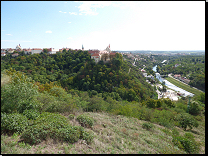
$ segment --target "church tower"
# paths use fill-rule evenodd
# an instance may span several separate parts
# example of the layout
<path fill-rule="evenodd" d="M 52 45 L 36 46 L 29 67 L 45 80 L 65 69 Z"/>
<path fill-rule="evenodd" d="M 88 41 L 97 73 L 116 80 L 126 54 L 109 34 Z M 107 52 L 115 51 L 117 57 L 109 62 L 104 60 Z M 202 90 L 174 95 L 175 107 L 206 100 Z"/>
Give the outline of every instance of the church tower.
<path fill-rule="evenodd" d="M 84 48 L 82 43 L 82 51 L 84 51 Z"/>

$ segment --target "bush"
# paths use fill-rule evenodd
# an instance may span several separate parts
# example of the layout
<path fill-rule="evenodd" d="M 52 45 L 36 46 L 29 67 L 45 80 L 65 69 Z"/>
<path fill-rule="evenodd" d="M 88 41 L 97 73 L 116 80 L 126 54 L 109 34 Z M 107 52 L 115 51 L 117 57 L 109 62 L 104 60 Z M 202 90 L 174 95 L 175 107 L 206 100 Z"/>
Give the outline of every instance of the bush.
<path fill-rule="evenodd" d="M 185 133 L 184 136 L 181 136 L 177 135 L 173 136 L 172 143 L 173 141 L 174 145 L 176 145 L 181 149 L 185 150 L 187 153 L 192 154 L 197 154 L 199 151 L 199 143 L 194 140 L 194 136 L 190 133 Z"/>
<path fill-rule="evenodd" d="M 164 117 L 160 117 L 159 120 L 159 122 L 158 123 L 163 126 L 169 128 L 173 127 L 173 121 L 169 119 Z"/>
<path fill-rule="evenodd" d="M 69 123 L 68 125 L 68 121 L 67 118 L 59 114 L 52 113 L 46 112 L 42 113 L 34 122 L 34 125 L 40 124 L 44 124 L 45 126 L 48 125 L 51 127 L 57 128 L 61 128 L 68 127 Z"/>
<path fill-rule="evenodd" d="M 182 127 L 185 131 L 188 126 L 191 130 L 192 128 L 193 127 L 198 127 L 199 124 L 198 123 L 196 120 L 196 119 L 193 118 L 190 114 L 186 113 L 183 113 L 179 115 L 178 118 L 179 123 L 181 127 Z"/>
<path fill-rule="evenodd" d="M 153 128 L 155 126 L 151 123 L 143 123 L 142 128 L 149 130 Z"/>
<path fill-rule="evenodd" d="M 53 96 L 46 92 L 44 93 L 40 93 L 36 96 L 34 96 L 35 101 L 39 104 L 37 109 L 41 112 L 53 112 L 51 113 L 57 112 L 61 112 L 59 113 L 71 111 L 74 107 L 74 102 L 73 104 L 72 99 L 68 97 L 68 99 L 66 98 L 64 102 L 64 97 L 61 101 L 61 98 Z"/>
<path fill-rule="evenodd" d="M 199 115 L 202 109 L 202 108 L 198 102 L 194 101 L 192 101 L 189 108 L 189 114 L 194 115 Z"/>
<path fill-rule="evenodd" d="M 25 116 L 30 120 L 34 120 L 41 114 L 35 110 L 24 110 L 23 115 Z"/>
<path fill-rule="evenodd" d="M 71 114 L 67 117 L 71 120 L 75 118 L 75 115 L 73 114 Z"/>
<path fill-rule="evenodd" d="M 93 136 L 84 131 L 84 128 L 79 126 L 72 126 L 68 124 L 67 125 L 67 120 L 64 116 L 57 114 L 45 112 L 46 113 L 43 113 L 35 120 L 33 125 L 28 127 L 23 133 L 21 137 L 21 139 L 24 139 L 24 141 L 31 144 L 35 144 L 39 143 L 43 140 L 47 140 L 45 139 L 50 138 L 57 140 L 64 141 L 71 143 L 78 141 L 78 139 L 83 139 L 87 141 L 88 143 L 92 141 L 93 137 Z"/>
<path fill-rule="evenodd" d="M 23 74 L 19 72 L 13 71 L 14 72 L 6 71 L 8 77 L 9 76 L 11 78 L 11 82 L 6 84 L 1 87 L 1 112 L 12 113 L 14 112 L 23 113 L 24 110 L 29 109 L 36 109 L 37 105 L 34 102 L 32 97 L 38 93 L 38 91 L 37 86 L 34 86 L 33 81 L 29 78 Z"/>
<path fill-rule="evenodd" d="M 15 132 L 20 133 L 24 131 L 28 126 L 28 122 L 27 117 L 21 114 L 17 113 L 9 114 L 1 113 L 1 132 L 6 133 L 13 134 Z"/>
<path fill-rule="evenodd" d="M 173 108 L 175 107 L 174 101 L 173 103 L 170 99 L 163 99 L 163 101 L 168 107 Z"/>
<path fill-rule="evenodd" d="M 95 136 L 91 133 L 84 131 L 83 131 L 82 135 L 82 139 L 86 141 L 88 145 L 89 144 L 92 142 L 92 141 L 94 137 Z"/>
<path fill-rule="evenodd" d="M 89 102 L 87 105 L 87 111 L 103 111 L 107 110 L 108 104 L 108 103 L 103 100 L 103 98 L 95 96 L 91 97 L 93 98 L 90 98 L 88 102 Z"/>
<path fill-rule="evenodd" d="M 81 131 L 79 126 L 73 126 L 66 128 L 62 128 L 58 129 L 57 133 L 58 135 L 59 140 L 62 140 L 68 142 L 73 143 L 79 140 L 80 136 L 82 135 L 82 131 Z"/>
<path fill-rule="evenodd" d="M 177 108 L 184 110 L 186 113 L 187 109 L 187 105 L 180 102 L 181 103 L 177 103 L 176 105 L 176 109 Z"/>
<path fill-rule="evenodd" d="M 82 114 L 83 115 L 79 115 L 77 118 L 77 119 L 81 125 L 81 126 L 86 127 L 92 127 L 94 123 L 94 120 L 91 118 L 87 116 Z"/>

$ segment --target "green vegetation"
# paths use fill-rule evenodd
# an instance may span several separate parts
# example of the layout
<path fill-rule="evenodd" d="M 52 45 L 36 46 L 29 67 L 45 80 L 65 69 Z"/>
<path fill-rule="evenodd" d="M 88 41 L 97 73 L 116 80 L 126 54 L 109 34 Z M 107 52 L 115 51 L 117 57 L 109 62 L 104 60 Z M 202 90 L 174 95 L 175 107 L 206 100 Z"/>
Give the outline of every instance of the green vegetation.
<path fill-rule="evenodd" d="M 177 86 L 183 89 L 196 95 L 197 96 L 199 96 L 202 92 L 196 89 L 191 87 L 188 85 L 184 84 L 181 82 L 174 79 L 170 77 L 166 77 L 165 79 L 169 81 L 171 83 L 172 83 Z"/>
<path fill-rule="evenodd" d="M 93 119 L 87 116 L 83 115 L 79 115 L 77 118 L 77 119 L 82 126 L 85 127 L 92 127 L 94 123 Z"/>
<path fill-rule="evenodd" d="M 163 56 L 155 55 L 155 59 L 158 61 L 154 64 L 157 64 L 157 71 L 162 75 L 166 75 L 171 73 L 174 74 L 179 74 L 183 77 L 185 77 L 190 80 L 189 85 L 190 85 L 199 89 L 203 91 L 205 91 L 205 55 L 200 55 L 196 56 L 192 55 L 178 56 Z M 167 64 L 166 62 L 164 66 L 160 61 L 167 60 Z"/>
<path fill-rule="evenodd" d="M 86 61 L 88 57 L 87 53 L 81 51 L 76 53 L 71 51 L 55 56 L 48 56 L 44 54 L 24 57 L 26 62 L 32 58 L 41 58 L 53 59 L 63 58 L 66 54 L 82 60 L 71 59 L 69 66 L 73 65 L 73 70 L 74 74 L 68 71 L 66 79 L 59 74 L 57 81 L 47 81 L 45 77 L 38 82 L 34 79 L 33 74 L 25 73 L 12 69 L 6 70 L 2 70 L 1 74 L 2 78 L 1 85 L 1 153 L 23 153 L 27 154 L 32 153 L 44 153 L 48 154 L 55 153 L 139 153 L 167 153 L 171 154 L 176 153 L 205 153 L 205 97 L 204 93 L 192 98 L 188 113 L 186 113 L 188 100 L 187 98 L 174 102 L 168 99 L 157 99 L 155 95 L 155 88 L 146 82 L 136 67 L 132 67 L 129 62 L 125 62 L 119 53 L 111 62 L 104 65 L 102 61 L 95 65 L 92 60 Z M 177 129 L 182 137 L 174 137 L 171 132 Z M 47 63 L 58 64 L 58 60 Z M 84 62 L 83 68 L 77 64 Z M 4 67 L 9 65 L 4 62 L 3 61 Z M 43 71 L 50 74 L 48 69 Z M 24 60 L 17 57 L 17 61 Z M 63 67 L 65 73 L 68 68 Z M 5 61 L 11 61 L 8 57 Z M 132 70 L 128 73 L 130 66 Z M 30 66 L 27 70 L 33 69 Z M 185 135 L 187 132 L 191 134 Z"/>

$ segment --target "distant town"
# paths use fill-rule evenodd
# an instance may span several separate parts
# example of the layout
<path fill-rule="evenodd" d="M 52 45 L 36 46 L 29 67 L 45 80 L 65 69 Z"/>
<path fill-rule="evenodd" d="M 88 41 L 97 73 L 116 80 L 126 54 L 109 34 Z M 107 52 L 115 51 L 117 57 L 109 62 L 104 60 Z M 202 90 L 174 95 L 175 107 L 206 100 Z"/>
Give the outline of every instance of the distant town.
<path fill-rule="evenodd" d="M 42 48 L 44 49 L 38 48 L 26 49 L 22 49 L 20 44 L 18 45 L 17 45 L 15 49 L 9 48 L 5 49 L 1 49 L 1 56 L 6 56 L 8 54 L 12 54 L 12 57 L 18 57 L 20 52 L 24 52 L 24 54 L 29 55 L 35 54 L 39 54 L 45 51 L 50 55 L 55 54 L 59 52 L 61 52 L 65 49 L 66 51 L 71 50 L 77 51 L 81 50 L 84 51 L 84 48 L 82 44 L 82 49 L 78 49 L 64 48 L 60 49 L 50 48 Z M 115 57 L 116 52 L 112 52 L 110 48 L 110 44 L 103 50 L 94 49 L 90 49 L 89 48 L 88 53 L 91 54 L 91 58 L 95 60 L 96 64 L 97 63 L 101 60 L 105 61 L 103 62 L 108 62 L 110 60 Z"/>

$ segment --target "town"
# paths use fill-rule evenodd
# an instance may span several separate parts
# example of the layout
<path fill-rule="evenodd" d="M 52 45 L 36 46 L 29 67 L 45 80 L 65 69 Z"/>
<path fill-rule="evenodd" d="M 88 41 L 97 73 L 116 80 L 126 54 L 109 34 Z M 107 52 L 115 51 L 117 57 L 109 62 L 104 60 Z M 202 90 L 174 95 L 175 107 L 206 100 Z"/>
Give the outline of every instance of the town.
<path fill-rule="evenodd" d="M 65 49 L 66 51 L 71 50 L 74 50 L 72 49 L 70 48 L 64 48 L 60 49 L 50 48 L 45 48 L 41 49 L 41 48 L 23 49 L 22 49 L 20 45 L 21 44 L 17 45 L 15 49 L 9 48 L 5 49 L 1 49 L 1 56 L 6 56 L 8 54 L 12 54 L 12 57 L 16 57 L 19 56 L 19 52 L 25 52 L 23 53 L 28 55 L 35 54 L 39 54 L 45 51 L 50 55 L 55 54 L 59 52 L 61 52 Z M 110 43 L 109 46 L 105 47 L 107 48 L 103 50 L 93 49 L 89 49 L 88 51 L 90 55 L 91 53 L 91 58 L 95 60 L 96 64 L 97 63 L 101 60 L 105 62 L 107 62 L 113 58 L 115 57 L 116 52 L 112 52 L 110 48 Z M 78 51 L 80 50 L 84 51 L 84 48 L 82 44 L 82 49 L 74 49 L 76 51 Z"/>

